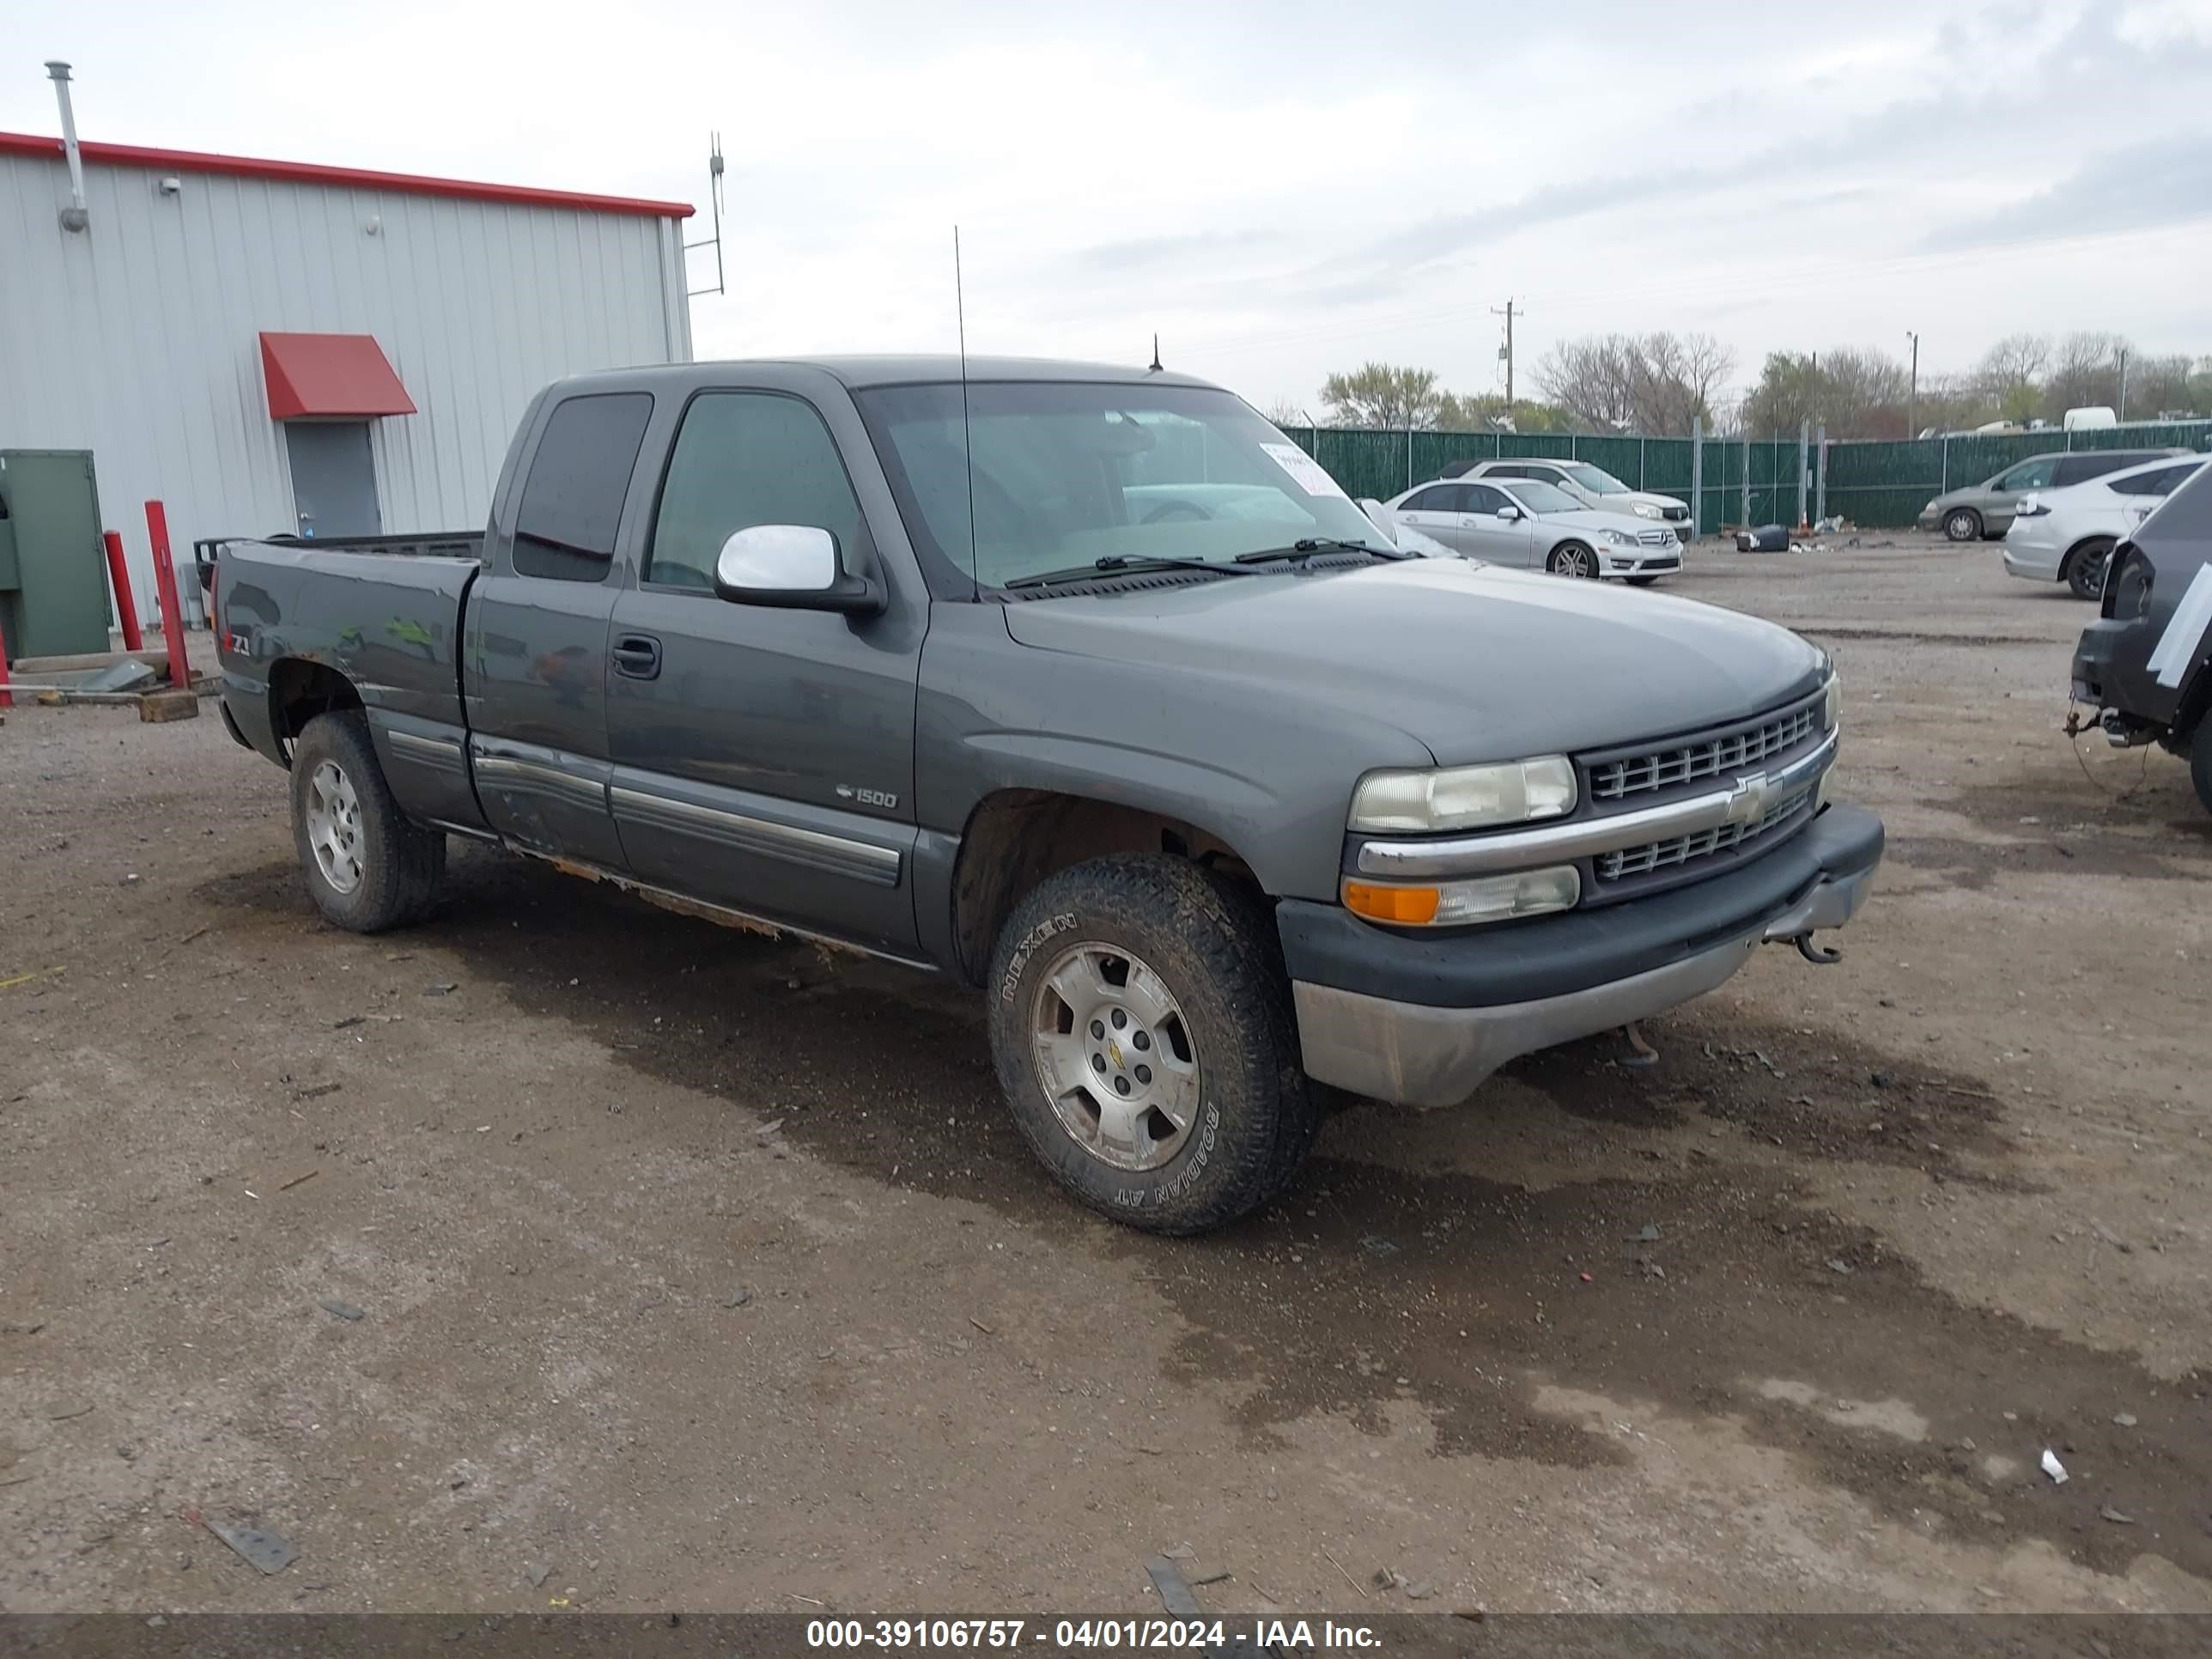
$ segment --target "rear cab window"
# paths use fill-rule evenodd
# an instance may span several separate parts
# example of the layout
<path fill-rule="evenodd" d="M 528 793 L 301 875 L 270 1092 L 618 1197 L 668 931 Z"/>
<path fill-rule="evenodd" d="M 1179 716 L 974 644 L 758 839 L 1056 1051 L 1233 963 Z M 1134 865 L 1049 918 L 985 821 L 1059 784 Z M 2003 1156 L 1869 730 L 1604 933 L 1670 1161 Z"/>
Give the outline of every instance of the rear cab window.
<path fill-rule="evenodd" d="M 582 394 L 565 399 L 553 410 L 537 444 L 517 512 L 513 554 L 517 575 L 565 581 L 599 582 L 610 569 L 628 489 L 653 403 L 649 392 Z"/>

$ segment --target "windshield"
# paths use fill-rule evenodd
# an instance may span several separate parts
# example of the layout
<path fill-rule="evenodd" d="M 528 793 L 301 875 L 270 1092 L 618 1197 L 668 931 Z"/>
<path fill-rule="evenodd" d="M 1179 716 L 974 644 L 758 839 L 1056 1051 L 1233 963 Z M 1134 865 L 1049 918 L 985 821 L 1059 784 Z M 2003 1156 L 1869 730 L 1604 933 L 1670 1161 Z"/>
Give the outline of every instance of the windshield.
<path fill-rule="evenodd" d="M 1584 489 L 1600 495 L 1632 493 L 1625 483 L 1602 470 L 1584 463 L 1565 465 L 1564 471 Z"/>
<path fill-rule="evenodd" d="M 924 557 L 988 589 L 1041 574 L 1088 567 L 1101 558 L 1198 560 L 1231 566 L 1240 556 L 1317 538 L 1389 544 L 1323 470 L 1232 393 L 1204 388 L 1152 384 L 971 383 L 963 426 L 962 387 L 957 383 L 878 388 L 855 394 L 907 522 Z M 964 458 L 972 442 L 972 482 Z"/>
<path fill-rule="evenodd" d="M 1534 480 L 1513 480 L 1509 491 L 1529 512 L 1539 515 L 1583 510 L 1583 503 L 1553 485 Z"/>

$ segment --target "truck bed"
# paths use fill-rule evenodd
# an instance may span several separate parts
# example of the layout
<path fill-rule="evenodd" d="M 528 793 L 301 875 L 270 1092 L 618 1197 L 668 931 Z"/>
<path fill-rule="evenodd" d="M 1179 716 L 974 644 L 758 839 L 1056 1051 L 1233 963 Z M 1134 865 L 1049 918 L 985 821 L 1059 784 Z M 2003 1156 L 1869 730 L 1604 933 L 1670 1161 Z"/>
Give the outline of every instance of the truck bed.
<path fill-rule="evenodd" d="M 280 760 L 288 733 L 273 728 L 270 684 L 329 668 L 356 692 L 386 765 L 404 772 L 434 760 L 466 795 L 460 656 L 464 598 L 480 569 L 481 536 L 381 538 L 365 542 L 230 540 L 220 544 L 214 568 L 214 612 L 223 637 L 225 699 L 248 745 Z"/>

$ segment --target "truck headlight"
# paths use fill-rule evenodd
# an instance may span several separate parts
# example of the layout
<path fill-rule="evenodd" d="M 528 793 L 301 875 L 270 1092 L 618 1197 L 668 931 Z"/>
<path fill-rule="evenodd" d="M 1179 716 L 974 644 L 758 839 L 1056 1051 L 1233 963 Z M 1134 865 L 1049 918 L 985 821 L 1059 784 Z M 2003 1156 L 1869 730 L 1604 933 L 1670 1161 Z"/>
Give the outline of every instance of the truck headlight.
<path fill-rule="evenodd" d="M 1474 925 L 1573 908 L 1580 896 L 1580 875 L 1573 866 L 1560 866 L 1500 875 L 1424 884 L 1395 884 L 1346 879 L 1340 893 L 1346 908 L 1364 918 L 1390 925 L 1433 927 Z"/>
<path fill-rule="evenodd" d="M 1632 503 L 1632 509 L 1637 516 L 1655 520 L 1663 519 L 1663 509 L 1653 503 Z"/>
<path fill-rule="evenodd" d="M 1572 810 L 1578 797 L 1574 769 L 1565 757 L 1552 756 L 1503 763 L 1421 771 L 1376 772 L 1360 781 L 1352 804 L 1348 827 L 1355 832 L 1425 834 L 1509 824 L 1560 816 Z"/>
<path fill-rule="evenodd" d="M 1839 677 L 1832 671 L 1823 687 L 1823 730 L 1834 731 L 1840 726 L 1841 695 Z"/>

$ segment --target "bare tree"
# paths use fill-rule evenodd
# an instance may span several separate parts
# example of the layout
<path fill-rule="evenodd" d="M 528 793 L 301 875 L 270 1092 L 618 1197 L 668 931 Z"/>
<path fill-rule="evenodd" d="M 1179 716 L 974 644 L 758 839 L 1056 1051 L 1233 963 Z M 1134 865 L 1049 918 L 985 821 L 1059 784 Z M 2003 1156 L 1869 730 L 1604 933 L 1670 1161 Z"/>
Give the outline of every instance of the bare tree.
<path fill-rule="evenodd" d="M 2123 363 L 2131 350 L 2123 336 L 2110 332 L 2079 331 L 2067 335 L 2057 346 L 2042 386 L 2041 414 L 2053 421 L 2061 419 L 2067 409 L 2093 405 L 2118 406 Z"/>
<path fill-rule="evenodd" d="M 1535 380 L 1549 398 L 1587 428 L 1663 433 L 1686 431 L 1695 416 L 1712 417 L 1721 389 L 1735 361 L 1729 348 L 1708 335 L 1659 333 L 1642 335 L 1610 334 L 1565 341 L 1553 347 L 1536 366 Z"/>
<path fill-rule="evenodd" d="M 2007 336 L 1992 345 L 1979 362 L 1974 376 L 1982 392 L 1995 406 L 2000 418 L 2021 422 L 2036 414 L 2039 405 L 2038 382 L 2051 362 L 2051 348 L 2048 337 L 2023 332 Z"/>
<path fill-rule="evenodd" d="M 1278 398 L 1261 412 L 1269 422 L 1279 428 L 1306 427 L 1313 423 L 1305 410 L 1292 400 Z"/>
<path fill-rule="evenodd" d="M 2127 377 L 2127 407 L 2131 418 L 2145 418 L 2198 412 L 2212 404 L 2212 357 L 2195 363 L 2185 353 L 2130 361 Z"/>
<path fill-rule="evenodd" d="M 1803 420 L 1826 425 L 1830 438 L 1891 438 L 1904 435 L 1910 376 L 1905 364 L 1879 350 L 1844 349 L 1808 355 L 1775 352 L 1766 358 L 1759 384 L 1746 401 L 1742 413 L 1745 428 L 1754 434 L 1793 431 Z"/>

